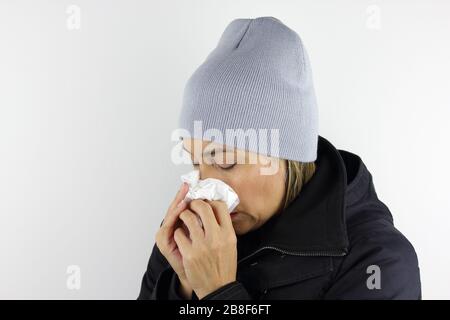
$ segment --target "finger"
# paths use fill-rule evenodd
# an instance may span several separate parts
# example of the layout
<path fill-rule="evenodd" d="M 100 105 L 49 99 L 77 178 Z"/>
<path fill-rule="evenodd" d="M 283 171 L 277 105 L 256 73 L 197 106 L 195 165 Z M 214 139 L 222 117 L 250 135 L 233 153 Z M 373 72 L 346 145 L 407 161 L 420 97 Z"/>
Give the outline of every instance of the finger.
<path fill-rule="evenodd" d="M 188 229 L 189 231 L 190 236 L 193 241 L 195 241 L 203 239 L 205 235 L 203 230 L 201 227 L 196 214 L 190 210 L 186 208 L 179 216 L 179 217 L 184 223 Z"/>
<path fill-rule="evenodd" d="M 175 230 L 174 235 L 174 239 L 182 256 L 187 256 L 189 252 L 191 244 L 190 240 L 187 236 L 182 228 L 180 227 Z"/>
<path fill-rule="evenodd" d="M 178 219 L 181 212 L 186 209 L 188 204 L 185 201 L 180 202 L 181 206 L 179 206 L 172 210 L 172 212 L 168 211 L 160 226 L 159 235 L 160 240 L 164 246 L 169 246 L 173 240 L 173 234 L 175 229 L 184 223 Z"/>
<path fill-rule="evenodd" d="M 171 211 L 173 212 L 168 212 L 166 216 L 163 221 L 163 223 L 161 227 L 166 227 L 173 228 L 175 227 L 175 223 L 179 220 L 179 215 L 182 211 L 186 209 L 188 204 L 185 202 L 180 202 L 181 206 L 176 208 Z"/>
<path fill-rule="evenodd" d="M 173 227 L 174 224 L 177 220 L 179 215 L 182 211 L 186 209 L 187 205 L 187 203 L 183 200 L 189 189 L 185 183 L 184 183 L 178 192 L 177 195 L 170 206 L 164 219 L 163 224 L 165 226 Z"/>
<path fill-rule="evenodd" d="M 216 218 L 217 219 L 220 226 L 226 228 L 233 228 L 231 217 L 228 211 L 228 207 L 224 201 L 208 201 L 208 203 L 212 208 Z"/>
<path fill-rule="evenodd" d="M 206 202 L 202 200 L 198 199 L 191 201 L 190 205 L 190 209 L 199 215 L 204 227 L 205 236 L 206 235 L 211 232 L 215 232 L 218 228 L 218 223 L 216 219 L 213 211 L 210 205 Z"/>
<path fill-rule="evenodd" d="M 169 211 L 174 210 L 177 206 L 185 197 L 189 189 L 189 187 L 187 183 L 183 182 L 178 191 L 175 197 L 171 203 L 169 207 Z"/>

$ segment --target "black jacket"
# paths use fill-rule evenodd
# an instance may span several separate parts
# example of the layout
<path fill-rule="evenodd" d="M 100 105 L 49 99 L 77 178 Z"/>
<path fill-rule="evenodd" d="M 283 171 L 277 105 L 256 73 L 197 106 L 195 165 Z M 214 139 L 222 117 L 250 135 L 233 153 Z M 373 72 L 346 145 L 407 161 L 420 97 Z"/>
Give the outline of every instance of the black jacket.
<path fill-rule="evenodd" d="M 238 259 L 237 280 L 222 287 L 206 296 L 202 300 L 215 299 L 351 299 L 421 299 L 421 287 L 417 256 L 412 245 L 394 226 L 391 214 L 386 205 L 377 198 L 371 175 L 358 155 L 342 150 L 338 150 L 327 140 L 319 135 L 316 172 L 297 197 L 286 210 L 270 219 L 258 229 L 238 237 Z M 141 289 L 138 299 L 183 299 L 178 294 L 179 278 L 155 245 L 142 281 Z M 193 299 L 198 299 L 194 292 Z"/>

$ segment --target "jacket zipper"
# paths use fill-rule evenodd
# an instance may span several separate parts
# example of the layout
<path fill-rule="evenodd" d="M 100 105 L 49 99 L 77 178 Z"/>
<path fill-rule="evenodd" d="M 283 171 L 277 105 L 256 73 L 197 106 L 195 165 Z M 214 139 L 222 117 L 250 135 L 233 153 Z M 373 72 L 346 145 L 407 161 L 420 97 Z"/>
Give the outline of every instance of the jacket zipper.
<path fill-rule="evenodd" d="M 298 256 L 336 256 L 334 257 L 344 256 L 347 254 L 347 250 L 327 251 L 311 251 L 305 252 L 307 251 L 301 252 L 288 251 L 272 246 L 264 246 L 255 251 L 249 255 L 240 259 L 237 263 L 241 263 L 241 262 L 246 260 L 251 257 L 263 250 L 268 249 L 274 250 L 280 252 L 284 254 Z"/>

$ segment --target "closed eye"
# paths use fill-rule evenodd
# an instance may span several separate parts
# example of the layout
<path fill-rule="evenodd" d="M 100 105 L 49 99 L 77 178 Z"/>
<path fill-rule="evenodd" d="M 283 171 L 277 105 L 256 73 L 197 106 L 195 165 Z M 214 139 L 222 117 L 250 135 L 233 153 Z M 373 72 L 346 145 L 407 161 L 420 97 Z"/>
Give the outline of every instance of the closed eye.
<path fill-rule="evenodd" d="M 234 164 L 226 166 L 221 166 L 217 165 L 218 168 L 225 170 L 229 170 L 233 168 L 236 164 L 235 162 Z"/>
<path fill-rule="evenodd" d="M 233 168 L 236 164 L 235 162 L 234 164 L 226 166 L 222 166 L 215 164 L 214 165 L 218 168 L 224 170 L 229 170 Z M 194 168 L 197 168 L 199 165 L 199 163 L 194 163 L 192 164 Z"/>

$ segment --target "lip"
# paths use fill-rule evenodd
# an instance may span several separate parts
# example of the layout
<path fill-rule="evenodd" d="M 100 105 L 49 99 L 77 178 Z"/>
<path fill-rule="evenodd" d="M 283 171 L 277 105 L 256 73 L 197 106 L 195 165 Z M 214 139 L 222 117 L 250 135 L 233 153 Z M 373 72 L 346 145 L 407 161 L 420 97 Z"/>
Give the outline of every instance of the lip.
<path fill-rule="evenodd" d="M 230 212 L 230 217 L 233 218 L 239 213 L 237 212 L 232 212 L 231 214 Z"/>

